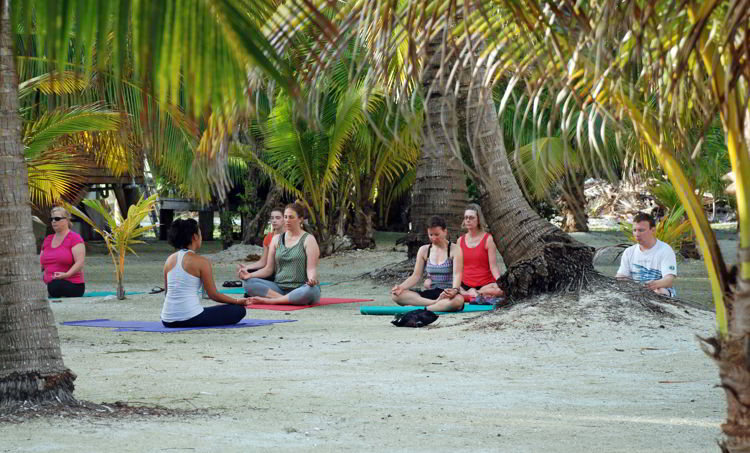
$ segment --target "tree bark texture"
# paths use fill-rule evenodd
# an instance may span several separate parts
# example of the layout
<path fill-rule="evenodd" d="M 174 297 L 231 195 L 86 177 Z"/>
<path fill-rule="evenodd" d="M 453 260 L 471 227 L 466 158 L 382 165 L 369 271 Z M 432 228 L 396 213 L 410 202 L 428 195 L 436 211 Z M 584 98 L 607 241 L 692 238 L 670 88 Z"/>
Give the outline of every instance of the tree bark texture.
<path fill-rule="evenodd" d="M 354 209 L 354 221 L 350 231 L 350 235 L 355 248 L 359 249 L 374 248 L 375 246 L 374 233 L 375 229 L 374 224 L 375 210 L 375 206 L 370 197 L 372 191 L 372 187 L 375 182 L 372 174 L 362 175 L 360 182 L 360 187 L 357 191 L 357 199 Z"/>
<path fill-rule="evenodd" d="M 588 217 L 586 211 L 586 197 L 584 192 L 585 174 L 579 173 L 574 175 L 566 174 L 563 180 L 561 199 L 562 211 L 562 230 L 565 232 L 588 232 Z"/>
<path fill-rule="evenodd" d="M 269 216 L 273 208 L 281 204 L 283 197 L 282 191 L 273 183 L 265 201 L 258 211 L 256 215 L 246 220 L 245 224 L 246 226 L 243 232 L 243 238 L 242 242 L 245 244 L 254 244 L 258 245 L 262 244 L 265 229 L 268 224 Z"/>
<path fill-rule="evenodd" d="M 454 241 L 460 236 L 463 213 L 468 201 L 468 193 L 463 166 L 452 151 L 451 142 L 457 143 L 457 117 L 448 100 L 443 84 L 438 83 L 433 86 L 427 100 L 429 104 L 425 119 L 424 134 L 420 159 L 417 163 L 415 184 L 412 189 L 410 232 L 407 241 L 409 259 L 415 257 L 419 247 L 428 242 L 426 227 L 427 222 L 431 216 L 441 216 L 446 222 L 450 239 Z M 428 45 L 423 82 L 424 93 L 428 93 L 440 67 L 440 47 L 442 36 L 437 36 Z"/>
<path fill-rule="evenodd" d="M 466 121 L 462 123 L 466 130 L 466 136 L 475 157 L 475 167 L 481 171 L 482 178 L 479 182 L 480 204 L 499 251 L 507 267 L 507 272 L 497 281 L 511 299 L 519 299 L 535 294 L 557 290 L 581 284 L 587 273 L 595 272 L 593 265 L 594 249 L 575 240 L 541 217 L 533 210 L 525 198 L 513 174 L 507 156 L 490 89 L 470 82 L 470 73 L 465 72 L 463 81 L 467 86 L 466 109 L 459 109 L 466 112 Z M 473 80 L 483 80 L 480 76 Z"/>
<path fill-rule="evenodd" d="M 750 317 L 750 281 L 742 278 L 741 273 L 737 272 L 735 281 L 729 283 L 732 290 L 731 294 L 727 294 L 724 299 L 727 307 L 728 321 L 728 334 L 725 338 L 717 337 L 702 339 L 704 349 L 714 360 L 719 368 L 720 386 L 724 389 L 727 403 L 727 418 L 721 427 L 725 437 L 721 444 L 722 451 L 734 453 L 750 453 L 750 325 L 748 321 Z M 738 262 L 750 262 L 750 248 L 738 248 Z"/>
<path fill-rule="evenodd" d="M 750 280 L 743 278 L 742 267 L 744 263 L 750 263 L 750 247 L 743 246 L 739 233 L 739 228 L 747 224 L 746 219 L 738 219 L 738 254 L 737 264 L 733 267 L 730 282 L 731 293 L 724 296 L 728 322 L 728 335 L 724 338 L 718 336 L 703 340 L 704 349 L 714 360 L 719 368 L 720 386 L 724 389 L 727 403 L 727 419 L 721 426 L 725 437 L 720 444 L 722 452 L 739 453 L 750 453 Z M 745 152 L 750 152 L 747 147 L 750 142 L 750 121 L 745 118 L 743 132 L 746 147 Z M 745 114 L 750 113 L 749 109 Z"/>
<path fill-rule="evenodd" d="M 56 400 L 63 402 L 72 402 L 75 375 L 66 368 L 63 362 L 55 322 L 46 297 L 46 290 L 41 278 L 32 227 L 27 171 L 23 157 L 20 136 L 20 118 L 18 112 L 18 80 L 14 65 L 12 33 L 10 27 L 10 0 L 0 0 L 1 15 L 0 26 L 0 405 L 11 405 L 18 402 Z"/>
<path fill-rule="evenodd" d="M 375 209 L 373 203 L 368 199 L 359 203 L 355 209 L 355 220 L 352 229 L 351 238 L 355 248 L 359 249 L 374 248 L 376 244 L 374 238 L 374 221 Z"/>

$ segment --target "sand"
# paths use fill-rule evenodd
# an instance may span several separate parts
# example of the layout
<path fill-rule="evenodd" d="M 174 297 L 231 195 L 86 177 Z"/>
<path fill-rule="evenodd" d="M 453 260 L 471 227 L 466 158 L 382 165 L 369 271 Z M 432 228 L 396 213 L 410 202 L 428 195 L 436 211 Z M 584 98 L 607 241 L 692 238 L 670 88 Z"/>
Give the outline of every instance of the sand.
<path fill-rule="evenodd" d="M 613 294 L 585 295 L 577 301 L 562 297 L 536 299 L 490 315 L 461 314 L 441 316 L 436 325 L 419 330 L 390 326 L 390 317 L 358 315 L 358 304 L 332 305 L 291 312 L 249 310 L 248 318 L 293 319 L 297 322 L 253 328 L 169 333 L 114 332 L 109 329 L 59 326 L 65 363 L 77 374 L 76 397 L 90 401 L 156 404 L 178 409 L 203 409 L 199 415 L 163 417 L 48 419 L 0 425 L 0 452 L 272 451 L 420 451 L 579 452 L 583 449 L 611 452 L 714 452 L 726 407 L 715 367 L 699 348 L 695 335 L 711 335 L 715 326 L 712 312 L 670 309 L 671 316 L 653 316 Z M 320 278 L 337 284 L 323 286 L 324 296 L 374 298 L 370 304 L 390 304 L 386 286 L 357 275 L 403 259 L 403 251 L 393 246 L 394 235 L 383 235 L 377 250 L 346 252 L 321 260 Z M 58 322 L 84 319 L 157 320 L 163 295 L 134 295 L 123 301 L 104 298 L 67 299 L 51 305 Z M 168 250 L 164 244 L 150 244 L 127 262 L 126 290 L 147 290 L 161 283 L 161 269 Z M 86 269 L 89 290 L 112 289 L 111 261 L 91 246 Z M 214 265 L 217 283 L 233 278 L 232 252 Z M 596 233 L 579 237 L 594 243 L 608 238 Z M 685 271 L 698 272 L 701 263 L 686 263 Z M 207 244 L 206 254 L 218 251 L 215 244 Z M 705 288 L 695 293 L 706 299 Z"/>

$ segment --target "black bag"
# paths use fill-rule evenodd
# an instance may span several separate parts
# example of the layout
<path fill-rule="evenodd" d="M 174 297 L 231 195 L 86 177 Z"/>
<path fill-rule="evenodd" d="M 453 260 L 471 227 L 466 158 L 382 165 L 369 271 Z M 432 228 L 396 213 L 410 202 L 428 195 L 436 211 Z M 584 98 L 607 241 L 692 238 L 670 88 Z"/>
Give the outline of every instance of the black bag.
<path fill-rule="evenodd" d="M 394 320 L 391 321 L 392 324 L 399 327 L 413 327 L 417 328 L 426 326 L 432 323 L 438 319 L 438 315 L 431 311 L 424 309 L 418 309 L 402 314 L 397 314 Z"/>

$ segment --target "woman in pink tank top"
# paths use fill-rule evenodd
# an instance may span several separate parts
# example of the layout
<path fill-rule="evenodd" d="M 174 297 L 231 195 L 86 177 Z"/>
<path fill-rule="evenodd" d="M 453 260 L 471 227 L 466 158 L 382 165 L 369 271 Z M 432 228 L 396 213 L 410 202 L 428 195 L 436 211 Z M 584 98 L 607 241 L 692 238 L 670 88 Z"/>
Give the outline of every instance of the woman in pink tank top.
<path fill-rule="evenodd" d="M 485 232 L 480 217 L 480 208 L 475 204 L 470 204 L 465 211 L 463 225 L 469 231 L 458 239 L 458 244 L 461 248 L 463 256 L 463 269 L 461 289 L 462 294 L 476 297 L 480 294 L 487 296 L 503 296 L 503 292 L 496 283 L 501 274 L 496 261 L 496 246 L 491 234 Z"/>
<path fill-rule="evenodd" d="M 56 206 L 51 211 L 51 223 L 54 234 L 47 236 L 43 243 L 40 258 L 40 263 L 43 273 L 43 281 L 47 286 L 49 297 L 82 297 L 85 291 L 83 268 L 85 260 L 85 247 L 84 242 L 80 235 L 70 230 L 70 215 L 64 207 Z"/>

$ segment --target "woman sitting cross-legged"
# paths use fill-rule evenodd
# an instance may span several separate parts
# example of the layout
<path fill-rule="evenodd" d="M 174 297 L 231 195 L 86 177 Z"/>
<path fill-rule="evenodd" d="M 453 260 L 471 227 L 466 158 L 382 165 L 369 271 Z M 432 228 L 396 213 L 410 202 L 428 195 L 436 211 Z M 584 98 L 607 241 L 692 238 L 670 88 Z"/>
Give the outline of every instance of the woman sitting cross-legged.
<path fill-rule="evenodd" d="M 321 293 L 317 278 L 317 266 L 320 254 L 316 238 L 302 229 L 305 213 L 304 207 L 297 203 L 286 205 L 284 213 L 285 232 L 273 238 L 270 245 L 267 262 L 264 268 L 251 272 L 242 269 L 238 270 L 238 277 L 244 281 L 244 287 L 251 303 L 262 304 L 279 304 L 302 305 L 316 304 L 320 299 Z M 275 273 L 274 281 L 265 280 Z"/>
<path fill-rule="evenodd" d="M 43 273 L 43 280 L 47 286 L 49 297 L 83 297 L 85 290 L 83 268 L 85 260 L 85 246 L 82 237 L 71 230 L 70 215 L 64 207 L 56 206 L 51 211 L 51 223 L 54 234 L 50 235 L 45 238 L 40 256 L 40 262 Z"/>
<path fill-rule="evenodd" d="M 461 293 L 467 295 L 476 297 L 480 294 L 487 297 L 503 296 L 504 292 L 496 283 L 501 274 L 496 261 L 497 248 L 491 234 L 484 231 L 483 227 L 484 223 L 479 206 L 475 204 L 469 204 L 465 210 L 463 224 L 468 231 L 465 235 L 461 236 L 457 242 L 461 249 L 464 261 L 463 278 L 461 285 Z"/>
<path fill-rule="evenodd" d="M 213 279 L 211 260 L 196 254 L 203 242 L 198 224 L 194 219 L 179 219 L 172 222 L 167 239 L 178 251 L 169 256 L 164 266 L 165 298 L 161 316 L 162 324 L 166 327 L 203 327 L 235 324 L 245 317 L 247 299 L 235 299 L 218 292 Z M 223 304 L 204 308 L 199 303 L 199 291 L 202 285 L 210 299 Z"/>
<path fill-rule="evenodd" d="M 445 221 L 441 218 L 436 216 L 429 219 L 427 230 L 430 244 L 421 246 L 418 251 L 414 271 L 405 281 L 391 289 L 392 300 L 400 305 L 422 306 L 431 311 L 457 311 L 462 309 L 464 305 L 463 296 L 459 293 L 463 264 L 461 248 L 447 239 L 447 230 Z M 431 282 L 431 287 L 422 291 L 413 291 L 409 289 L 418 283 L 425 269 Z"/>

